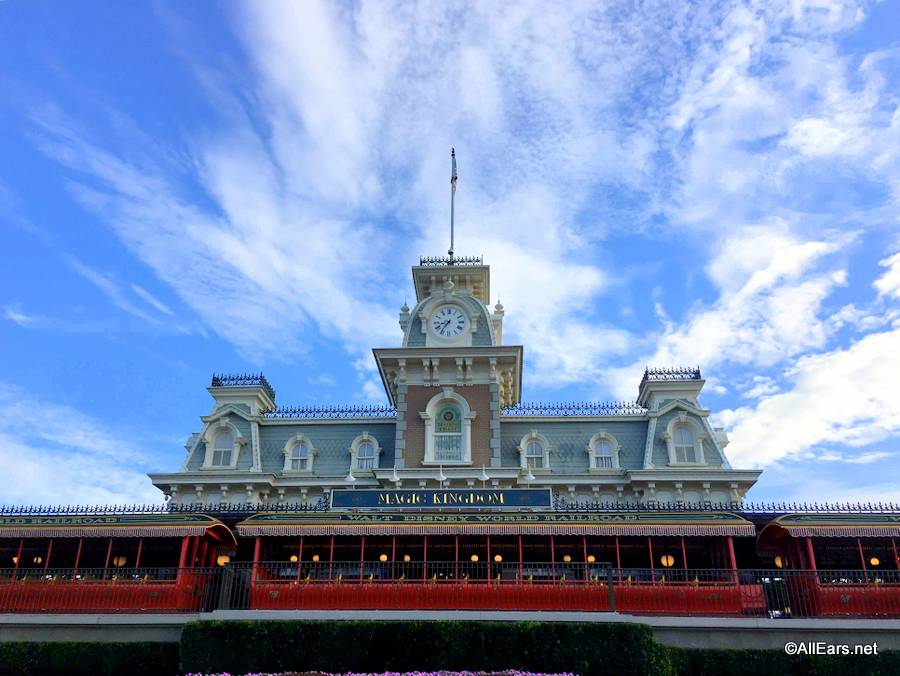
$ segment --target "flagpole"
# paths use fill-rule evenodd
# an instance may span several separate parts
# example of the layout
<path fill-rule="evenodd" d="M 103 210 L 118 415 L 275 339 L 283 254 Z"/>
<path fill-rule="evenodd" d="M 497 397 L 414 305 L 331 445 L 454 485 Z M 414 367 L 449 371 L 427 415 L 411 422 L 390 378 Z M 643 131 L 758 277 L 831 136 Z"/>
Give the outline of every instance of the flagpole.
<path fill-rule="evenodd" d="M 455 148 L 451 148 L 451 215 L 450 213 L 451 237 L 450 248 L 448 252 L 451 266 L 453 264 L 454 248 L 454 233 L 455 197 L 457 177 L 457 173 L 455 153 Z"/>

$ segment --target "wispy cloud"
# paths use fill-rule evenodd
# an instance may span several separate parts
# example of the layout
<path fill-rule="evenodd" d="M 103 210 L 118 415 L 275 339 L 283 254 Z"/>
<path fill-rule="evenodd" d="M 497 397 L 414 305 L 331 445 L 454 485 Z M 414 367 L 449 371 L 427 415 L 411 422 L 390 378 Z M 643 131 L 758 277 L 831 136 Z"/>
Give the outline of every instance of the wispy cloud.
<path fill-rule="evenodd" d="M 110 429 L 96 417 L 68 406 L 34 397 L 20 387 L 0 382 L 0 466 L 4 467 L 5 476 L 0 495 L 0 502 L 26 504 L 118 504 L 134 502 L 160 502 L 160 495 L 142 472 L 149 459 L 139 450 L 136 441 Z"/>
<path fill-rule="evenodd" d="M 173 315 L 172 310 L 148 291 L 136 284 L 131 284 L 130 286 L 133 292 L 158 311 L 167 315 Z"/>

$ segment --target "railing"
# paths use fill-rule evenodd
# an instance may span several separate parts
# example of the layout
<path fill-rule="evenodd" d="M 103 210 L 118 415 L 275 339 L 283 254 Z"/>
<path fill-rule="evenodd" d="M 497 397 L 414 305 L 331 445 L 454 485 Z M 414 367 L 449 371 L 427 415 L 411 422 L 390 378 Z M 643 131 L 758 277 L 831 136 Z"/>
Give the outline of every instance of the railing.
<path fill-rule="evenodd" d="M 196 612 L 212 608 L 217 599 L 217 571 L 171 567 L 158 568 L 36 568 L 0 569 L 0 613 L 153 612 Z"/>
<path fill-rule="evenodd" d="M 900 618 L 900 571 L 829 571 L 615 568 L 605 563 L 526 561 L 521 562 L 471 561 L 356 561 L 236 563 L 213 569 L 141 568 L 40 569 L 0 569 L 0 613 L 80 613 L 202 612 L 218 609 L 319 609 L 552 610 L 615 611 L 634 614 L 781 617 L 867 617 Z"/>

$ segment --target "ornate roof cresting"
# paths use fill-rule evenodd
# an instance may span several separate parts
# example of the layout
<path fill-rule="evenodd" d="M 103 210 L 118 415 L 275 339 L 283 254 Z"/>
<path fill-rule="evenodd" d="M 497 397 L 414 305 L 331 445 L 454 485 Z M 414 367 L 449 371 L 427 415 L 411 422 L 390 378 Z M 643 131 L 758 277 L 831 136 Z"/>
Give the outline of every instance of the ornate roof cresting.
<path fill-rule="evenodd" d="M 647 409 L 634 402 L 564 402 L 556 403 L 528 402 L 506 407 L 501 410 L 502 415 L 519 417 L 534 416 L 618 416 L 627 415 L 639 416 L 647 414 Z"/>
<path fill-rule="evenodd" d="M 420 257 L 420 266 L 425 267 L 460 266 L 470 266 L 483 265 L 483 256 L 434 256 L 432 257 Z"/>
<path fill-rule="evenodd" d="M 257 386 L 263 388 L 273 401 L 275 400 L 275 391 L 262 373 L 256 374 L 216 374 L 214 373 L 211 380 L 211 387 L 248 387 Z"/>
<path fill-rule="evenodd" d="M 370 418 L 390 418 L 396 416 L 396 409 L 388 405 L 374 404 L 372 405 L 342 406 L 309 406 L 281 407 L 264 413 L 265 417 L 271 419 L 287 418 L 302 419 L 339 419 Z"/>
<path fill-rule="evenodd" d="M 640 386 L 649 381 L 699 380 L 702 379 L 699 366 L 695 367 L 669 367 L 665 368 L 655 367 L 646 367 Z"/>

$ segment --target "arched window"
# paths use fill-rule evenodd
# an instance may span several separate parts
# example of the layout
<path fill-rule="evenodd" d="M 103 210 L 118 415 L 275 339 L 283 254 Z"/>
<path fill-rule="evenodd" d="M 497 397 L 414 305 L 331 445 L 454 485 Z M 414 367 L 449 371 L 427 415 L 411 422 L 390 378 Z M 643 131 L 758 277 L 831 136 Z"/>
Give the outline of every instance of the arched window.
<path fill-rule="evenodd" d="M 619 468 L 619 445 L 615 437 L 605 432 L 599 432 L 591 438 L 586 449 L 590 458 L 590 470 L 607 470 Z"/>
<path fill-rule="evenodd" d="M 351 444 L 349 451 L 351 456 L 351 470 L 373 470 L 379 468 L 379 458 L 382 450 L 376 438 L 372 436 L 367 432 L 363 432 L 360 436 L 356 437 Z"/>
<path fill-rule="evenodd" d="M 211 464 L 215 466 L 228 466 L 232 464 L 232 453 L 234 452 L 235 440 L 234 432 L 228 427 L 226 427 L 217 432 L 214 439 L 212 458 Z"/>
<path fill-rule="evenodd" d="M 302 434 L 297 434 L 288 440 L 283 449 L 284 461 L 283 472 L 288 473 L 311 473 L 313 468 L 314 461 L 316 454 L 316 450 L 311 441 Z"/>
<path fill-rule="evenodd" d="M 552 449 L 547 439 L 534 429 L 522 438 L 518 446 L 518 450 L 520 454 L 520 464 L 522 469 L 539 470 L 550 471 L 549 455 Z"/>
<path fill-rule="evenodd" d="M 438 409 L 434 424 L 434 460 L 440 462 L 459 462 L 463 460 L 463 455 L 461 413 L 459 407 L 453 404 L 445 404 Z"/>
<path fill-rule="evenodd" d="M 700 465 L 705 464 L 704 455 L 704 444 L 709 438 L 705 430 L 698 421 L 688 416 L 686 412 L 682 412 L 672 418 L 662 436 L 667 443 L 670 465 Z"/>
<path fill-rule="evenodd" d="M 696 458 L 693 435 L 690 429 L 685 425 L 680 425 L 674 429 L 673 440 L 675 461 L 681 463 L 693 463 L 697 462 Z"/>
<path fill-rule="evenodd" d="M 528 442 L 526 446 L 526 464 L 529 469 L 544 469 L 544 448 L 542 443 L 536 439 Z"/>
<path fill-rule="evenodd" d="M 602 469 L 612 468 L 613 464 L 612 447 L 610 443 L 606 440 L 600 440 L 595 446 L 594 450 L 595 468 Z"/>
<path fill-rule="evenodd" d="M 306 471 L 309 467 L 309 448 L 305 443 L 301 442 L 294 445 L 291 451 L 290 460 L 290 469 L 293 471 Z"/>

